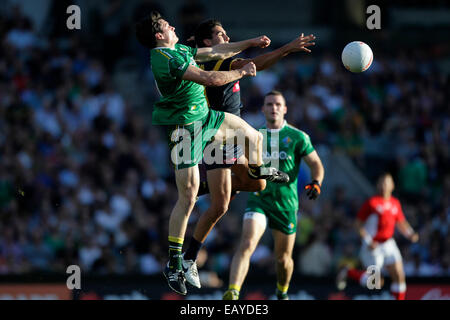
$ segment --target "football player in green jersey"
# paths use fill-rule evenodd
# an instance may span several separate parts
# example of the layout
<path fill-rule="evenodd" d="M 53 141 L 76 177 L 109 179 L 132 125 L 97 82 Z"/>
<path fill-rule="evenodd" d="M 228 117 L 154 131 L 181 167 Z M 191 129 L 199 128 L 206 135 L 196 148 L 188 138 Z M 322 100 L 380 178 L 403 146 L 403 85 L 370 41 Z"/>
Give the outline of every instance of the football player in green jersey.
<path fill-rule="evenodd" d="M 262 150 L 262 135 L 240 118 L 234 115 L 209 109 L 204 93 L 204 86 L 220 86 L 246 76 L 255 76 L 256 72 L 254 63 L 248 64 L 239 69 L 226 72 L 218 71 L 204 71 L 199 68 L 194 60 L 203 61 L 214 59 L 225 59 L 234 55 L 251 46 L 267 47 L 271 40 L 265 36 L 239 42 L 222 44 L 212 47 L 198 49 L 178 44 L 178 38 L 173 27 L 156 12 L 152 13 L 136 24 L 136 36 L 140 43 L 151 50 L 151 67 L 162 98 L 155 104 L 152 116 L 152 124 L 166 125 L 171 153 L 171 160 L 175 168 L 175 176 L 178 193 L 178 198 L 169 220 L 169 261 L 164 273 L 170 288 L 183 296 L 187 293 L 182 265 L 181 251 L 188 220 L 196 201 L 199 184 L 198 164 L 201 160 L 204 148 L 209 144 L 218 145 L 229 139 L 229 130 L 233 131 L 238 141 L 244 141 L 242 145 L 251 165 L 247 174 L 256 179 L 266 179 L 277 182 L 285 182 L 289 179 L 286 174 L 273 167 L 263 167 Z"/>
<path fill-rule="evenodd" d="M 268 181 L 266 188 L 262 191 L 250 193 L 244 216 L 242 234 L 238 249 L 232 260 L 230 271 L 229 288 L 222 297 L 226 300 L 235 300 L 239 298 L 239 292 L 248 271 L 251 256 L 256 248 L 259 241 L 265 230 L 267 223 L 272 232 L 274 243 L 274 252 L 276 260 L 277 287 L 276 292 L 278 299 L 288 299 L 287 292 L 293 270 L 293 264 L 292 253 L 295 240 L 297 224 L 297 214 L 299 205 L 297 187 L 297 178 L 301 161 L 303 158 L 310 169 L 312 180 L 305 188 L 310 199 L 316 199 L 320 193 L 322 183 L 324 176 L 324 169 L 321 161 L 310 140 L 309 136 L 304 132 L 286 123 L 284 119 L 287 109 L 283 95 L 277 91 L 272 91 L 265 96 L 264 103 L 262 110 L 266 119 L 266 127 L 267 133 L 264 143 L 268 145 L 264 161 L 279 161 L 279 167 L 291 177 L 289 183 L 276 185 Z"/>
<path fill-rule="evenodd" d="M 222 216 L 227 212 L 230 201 L 230 190 L 232 195 L 239 191 L 247 191 L 252 192 L 264 190 L 267 181 L 252 179 L 247 175 L 248 167 L 247 159 L 239 154 L 239 147 L 230 146 L 229 159 L 223 163 L 201 164 L 200 169 L 206 169 L 206 181 L 201 180 L 201 190 L 199 194 L 207 190 L 208 185 L 221 186 L 210 190 L 211 206 L 200 216 L 188 246 L 183 256 L 183 265 L 187 283 L 199 288 L 201 286 L 195 261 L 200 250 L 209 233 Z M 251 62 L 255 63 L 257 71 L 267 69 L 283 58 L 292 53 L 299 52 L 312 52 L 307 48 L 314 45 L 315 35 L 305 36 L 301 35 L 279 48 L 250 59 L 231 58 L 225 59 L 217 59 L 205 62 L 199 62 L 199 67 L 204 70 L 228 71 L 238 69 Z M 207 87 L 205 92 L 211 109 L 231 113 L 240 117 L 240 111 L 243 106 L 241 100 L 239 79 L 223 86 L 215 87 Z M 228 43 L 230 39 L 222 25 L 219 21 L 212 19 L 202 22 L 196 29 L 194 39 L 198 48 L 209 47 L 219 44 Z"/>

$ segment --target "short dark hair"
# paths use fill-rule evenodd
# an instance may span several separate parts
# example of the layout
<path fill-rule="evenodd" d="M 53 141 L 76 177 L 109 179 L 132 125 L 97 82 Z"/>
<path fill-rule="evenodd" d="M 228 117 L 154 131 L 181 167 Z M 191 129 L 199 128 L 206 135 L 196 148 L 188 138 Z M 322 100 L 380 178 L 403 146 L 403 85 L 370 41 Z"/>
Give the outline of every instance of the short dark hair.
<path fill-rule="evenodd" d="M 203 41 L 205 39 L 212 39 L 213 32 L 213 28 L 217 26 L 222 26 L 221 22 L 215 19 L 209 19 L 199 24 L 196 29 L 194 34 L 195 40 L 197 47 L 205 47 L 205 45 Z"/>
<path fill-rule="evenodd" d="M 271 90 L 271 91 L 267 93 L 264 95 L 264 99 L 263 100 L 265 105 L 265 103 L 266 97 L 271 96 L 279 96 L 283 99 L 285 106 L 287 106 L 287 102 L 286 99 L 282 93 L 283 92 L 281 92 L 277 90 Z"/>
<path fill-rule="evenodd" d="M 160 13 L 156 11 L 152 11 L 150 14 L 135 24 L 135 30 L 136 36 L 139 42 L 144 46 L 151 49 L 156 47 L 156 40 L 155 36 L 157 32 L 162 32 L 160 21 L 163 18 Z"/>
<path fill-rule="evenodd" d="M 271 91 L 265 94 L 264 98 L 268 96 L 273 96 L 271 95 L 280 96 L 284 98 L 283 94 L 280 91 L 276 90 L 271 90 Z"/>

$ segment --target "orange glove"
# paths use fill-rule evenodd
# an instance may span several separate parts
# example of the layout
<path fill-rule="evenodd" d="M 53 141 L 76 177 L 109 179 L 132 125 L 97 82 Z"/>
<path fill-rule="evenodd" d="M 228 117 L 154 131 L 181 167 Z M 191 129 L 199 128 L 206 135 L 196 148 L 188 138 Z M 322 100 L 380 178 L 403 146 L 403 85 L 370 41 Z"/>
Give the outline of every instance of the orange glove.
<path fill-rule="evenodd" d="M 312 182 L 305 186 L 305 190 L 307 190 L 307 196 L 310 197 L 308 198 L 313 200 L 317 199 L 321 192 L 321 186 L 317 180 L 313 180 Z"/>

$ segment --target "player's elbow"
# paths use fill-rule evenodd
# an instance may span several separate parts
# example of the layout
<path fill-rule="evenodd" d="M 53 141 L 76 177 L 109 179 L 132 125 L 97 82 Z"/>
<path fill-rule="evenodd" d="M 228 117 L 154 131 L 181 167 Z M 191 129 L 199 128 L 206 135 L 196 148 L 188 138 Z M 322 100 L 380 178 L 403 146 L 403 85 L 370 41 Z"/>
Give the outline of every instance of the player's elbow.
<path fill-rule="evenodd" d="M 192 81 L 194 82 L 207 87 L 216 85 L 215 84 L 215 80 L 213 76 L 207 72 L 205 72 L 199 76 L 191 78 L 184 78 L 182 79 Z"/>

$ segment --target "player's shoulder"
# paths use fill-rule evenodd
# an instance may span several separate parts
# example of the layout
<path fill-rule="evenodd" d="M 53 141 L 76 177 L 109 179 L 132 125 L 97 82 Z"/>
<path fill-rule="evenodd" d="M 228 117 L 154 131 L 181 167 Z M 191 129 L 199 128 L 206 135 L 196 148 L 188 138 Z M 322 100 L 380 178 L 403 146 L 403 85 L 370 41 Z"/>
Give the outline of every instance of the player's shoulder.
<path fill-rule="evenodd" d="M 170 59 L 184 56 L 190 53 L 192 49 L 192 48 L 182 44 L 175 44 L 174 48 L 162 47 L 157 47 L 151 50 L 151 57 L 153 58 L 160 59 L 164 60 L 165 59 L 171 60 Z"/>
<path fill-rule="evenodd" d="M 307 139 L 309 139 L 310 138 L 308 134 L 304 131 L 288 123 L 286 123 L 285 128 L 287 132 L 291 133 L 296 136 L 300 138 Z"/>
<path fill-rule="evenodd" d="M 366 200 L 366 204 L 368 204 L 374 207 L 380 203 L 380 202 L 384 200 L 378 195 L 374 195 L 372 196 Z"/>
<path fill-rule="evenodd" d="M 172 59 L 174 56 L 174 51 L 169 48 L 162 47 L 158 47 L 151 50 L 151 62 L 154 63 L 158 63 Z"/>
<path fill-rule="evenodd" d="M 186 52 L 190 52 L 192 51 L 192 47 L 190 47 L 186 45 L 178 43 L 175 44 L 175 48 L 177 51 Z"/>
<path fill-rule="evenodd" d="M 397 198 L 393 196 L 392 195 L 390 199 L 391 203 L 398 205 L 400 205 L 400 200 Z"/>
<path fill-rule="evenodd" d="M 291 124 L 286 122 L 285 125 L 285 129 L 288 130 L 289 130 L 298 134 L 306 134 L 306 132 L 298 128 Z"/>

